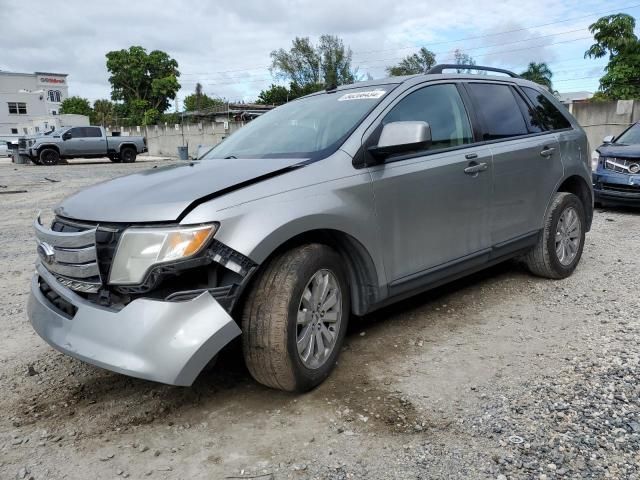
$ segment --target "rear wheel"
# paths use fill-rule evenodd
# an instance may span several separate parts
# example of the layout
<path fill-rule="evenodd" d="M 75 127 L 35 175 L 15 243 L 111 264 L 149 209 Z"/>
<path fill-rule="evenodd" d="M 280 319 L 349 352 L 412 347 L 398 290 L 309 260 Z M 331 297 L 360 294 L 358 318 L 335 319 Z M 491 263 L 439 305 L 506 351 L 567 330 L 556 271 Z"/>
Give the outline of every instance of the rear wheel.
<path fill-rule="evenodd" d="M 259 382 L 267 386 L 288 391 L 302 392 L 312 389 L 326 379 L 335 366 L 345 336 L 350 308 L 349 288 L 343 268 L 343 262 L 337 253 L 327 246 L 319 244 L 308 244 L 289 251 L 272 260 L 257 280 L 245 303 L 242 320 L 243 334 L 243 352 L 246 364 L 252 376 Z"/>
<path fill-rule="evenodd" d="M 586 224 L 584 206 L 576 195 L 564 192 L 557 192 L 554 197 L 546 215 L 543 231 L 536 245 L 524 258 L 529 270 L 536 275 L 547 278 L 556 279 L 566 278 L 572 274 L 580 260 L 584 245 Z"/>
<path fill-rule="evenodd" d="M 39 157 L 40 163 L 44 165 L 57 165 L 60 160 L 59 152 L 57 150 L 49 148 L 45 148 L 40 152 Z"/>
<path fill-rule="evenodd" d="M 135 162 L 137 154 L 136 150 L 134 148 L 130 147 L 124 147 L 123 149 L 122 147 L 120 154 L 120 158 L 123 163 L 131 163 Z"/>

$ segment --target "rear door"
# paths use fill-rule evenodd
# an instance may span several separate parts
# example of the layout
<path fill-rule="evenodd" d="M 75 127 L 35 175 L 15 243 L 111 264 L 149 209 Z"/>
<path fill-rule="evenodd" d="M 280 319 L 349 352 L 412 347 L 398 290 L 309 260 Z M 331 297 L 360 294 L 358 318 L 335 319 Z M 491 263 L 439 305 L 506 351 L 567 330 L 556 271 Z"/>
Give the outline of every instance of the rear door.
<path fill-rule="evenodd" d="M 490 222 L 491 242 L 493 246 L 499 246 L 537 233 L 542 227 L 546 207 L 563 172 L 558 142 L 554 133 L 547 130 L 516 87 L 507 83 L 471 82 L 465 85 L 477 113 L 481 138 L 490 148 L 493 154 L 493 190 L 491 202 Z"/>
<path fill-rule="evenodd" d="M 393 103 L 385 113 L 382 121 L 371 126 L 365 137 L 365 147 L 376 144 L 383 124 L 400 121 L 424 121 L 430 124 L 433 142 L 428 149 L 388 158 L 385 163 L 370 168 L 385 268 L 390 284 L 390 294 L 396 293 L 426 282 L 464 260 L 483 261 L 481 257 L 490 246 L 488 214 L 491 189 L 491 153 L 489 147 L 474 145 L 470 121 L 458 87 L 455 83 L 430 84 L 423 86 L 417 86 Z M 468 167 L 479 167 L 474 173 Z"/>
<path fill-rule="evenodd" d="M 83 147 L 83 153 L 87 155 L 106 155 L 107 150 L 106 137 L 104 136 L 100 127 L 83 127 L 84 132 Z"/>

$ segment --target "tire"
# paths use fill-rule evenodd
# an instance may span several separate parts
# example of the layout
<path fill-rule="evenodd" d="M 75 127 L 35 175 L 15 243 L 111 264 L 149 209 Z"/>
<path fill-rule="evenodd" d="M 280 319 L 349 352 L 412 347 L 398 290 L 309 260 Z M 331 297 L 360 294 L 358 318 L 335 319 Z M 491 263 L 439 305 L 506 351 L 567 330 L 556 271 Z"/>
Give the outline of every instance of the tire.
<path fill-rule="evenodd" d="M 111 154 L 113 155 L 109 155 L 109 158 L 111 162 L 116 163 L 120 163 L 121 161 L 120 156 L 116 154 Z"/>
<path fill-rule="evenodd" d="M 37 157 L 30 157 L 31 162 L 35 165 L 42 165 L 42 164 L 39 158 Z"/>
<path fill-rule="evenodd" d="M 344 340 L 350 309 L 350 296 L 349 287 L 343 267 L 344 262 L 334 250 L 327 246 L 319 244 L 307 244 L 286 252 L 270 261 L 257 279 L 245 302 L 242 315 L 242 349 L 247 368 L 255 380 L 266 386 L 292 392 L 302 392 L 310 390 L 324 381 L 334 368 Z M 327 278 L 329 288 L 325 296 L 325 305 L 330 305 L 335 293 L 336 303 L 317 313 L 305 308 L 309 304 L 302 300 L 304 295 L 311 286 L 311 281 L 316 278 L 321 279 Z M 299 338 L 310 347 L 298 354 L 297 342 Z M 318 349 L 318 335 L 330 345 Z M 307 321 L 304 325 L 298 323 L 299 315 Z M 302 359 L 308 352 L 307 359 Z"/>
<path fill-rule="evenodd" d="M 46 148 L 39 152 L 39 160 L 42 165 L 56 165 L 60 162 L 60 158 L 59 153 L 57 150 L 50 148 Z"/>
<path fill-rule="evenodd" d="M 125 147 L 121 149 L 119 157 L 122 163 L 131 163 L 135 162 L 137 154 L 136 150 L 134 148 L 130 147 Z"/>
<path fill-rule="evenodd" d="M 531 273 L 538 276 L 553 279 L 560 279 L 568 277 L 572 274 L 580 260 L 584 245 L 586 225 L 585 209 L 579 198 L 574 194 L 563 192 L 558 192 L 554 196 L 545 218 L 544 227 L 537 244 L 523 259 Z M 577 223 L 579 230 L 565 227 L 564 234 L 562 229 L 565 222 L 570 228 L 573 224 L 574 218 Z M 561 247 L 563 241 L 566 248 Z M 560 241 L 555 237 L 560 236 Z M 559 254 L 558 248 L 563 254 Z M 575 242 L 570 239 L 575 238 Z"/>

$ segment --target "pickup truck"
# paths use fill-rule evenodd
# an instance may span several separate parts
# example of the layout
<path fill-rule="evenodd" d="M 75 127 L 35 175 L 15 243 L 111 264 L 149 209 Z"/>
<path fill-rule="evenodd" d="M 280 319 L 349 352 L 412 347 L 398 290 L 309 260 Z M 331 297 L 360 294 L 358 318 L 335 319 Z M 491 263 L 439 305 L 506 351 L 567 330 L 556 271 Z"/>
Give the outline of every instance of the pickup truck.
<path fill-rule="evenodd" d="M 113 162 L 121 162 L 128 163 L 135 162 L 137 154 L 147 151 L 146 139 L 141 136 L 107 136 L 105 128 L 97 126 L 89 126 L 87 127 L 71 127 L 58 131 L 51 132 L 45 135 L 22 138 L 19 142 L 19 154 L 29 157 L 33 163 L 41 165 L 57 165 L 62 159 L 77 158 L 92 158 L 107 157 Z"/>

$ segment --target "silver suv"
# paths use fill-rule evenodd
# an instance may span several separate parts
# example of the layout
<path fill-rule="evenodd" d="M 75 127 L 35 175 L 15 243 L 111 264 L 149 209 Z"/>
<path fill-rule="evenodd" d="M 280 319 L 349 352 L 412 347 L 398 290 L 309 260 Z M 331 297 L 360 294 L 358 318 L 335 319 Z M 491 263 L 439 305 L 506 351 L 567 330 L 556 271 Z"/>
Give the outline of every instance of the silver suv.
<path fill-rule="evenodd" d="M 175 385 L 189 385 L 231 340 L 240 335 L 246 364 L 254 379 L 273 388 L 304 392 L 325 380 L 337 361 L 349 319 L 510 258 L 521 257 L 534 274 L 553 279 L 568 277 L 577 266 L 593 216 L 590 159 L 585 133 L 560 103 L 542 87 L 504 71 L 507 75 L 445 75 L 446 65 L 433 68 L 428 74 L 359 83 L 323 91 L 286 104 L 254 120 L 213 149 L 205 159 L 141 172 L 87 188 L 62 202 L 50 227 L 35 221 L 39 256 L 27 313 L 37 333 L 58 350 L 92 364 L 125 374 Z"/>

